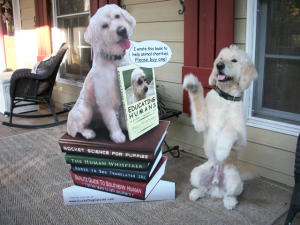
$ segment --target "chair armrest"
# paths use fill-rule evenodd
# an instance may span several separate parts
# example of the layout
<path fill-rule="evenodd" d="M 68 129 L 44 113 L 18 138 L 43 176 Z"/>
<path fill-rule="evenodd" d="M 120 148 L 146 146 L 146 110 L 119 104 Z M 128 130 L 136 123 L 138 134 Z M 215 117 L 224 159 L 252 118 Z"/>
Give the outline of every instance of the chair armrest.
<path fill-rule="evenodd" d="M 17 70 L 13 73 L 11 77 L 11 81 L 10 81 L 11 83 L 14 82 L 19 79 L 25 78 L 39 80 L 43 80 L 47 79 L 47 76 L 43 76 L 38 74 L 31 73 L 31 69 L 19 69 Z"/>
<path fill-rule="evenodd" d="M 12 74 L 10 82 L 10 94 L 12 97 L 18 87 L 24 89 L 25 92 L 32 92 L 33 90 L 38 88 L 39 82 L 37 81 L 40 81 L 45 80 L 45 76 L 39 76 L 41 75 L 31 73 L 31 69 L 18 69 Z M 29 88 L 29 86 L 31 90 L 26 90 L 26 88 Z"/>

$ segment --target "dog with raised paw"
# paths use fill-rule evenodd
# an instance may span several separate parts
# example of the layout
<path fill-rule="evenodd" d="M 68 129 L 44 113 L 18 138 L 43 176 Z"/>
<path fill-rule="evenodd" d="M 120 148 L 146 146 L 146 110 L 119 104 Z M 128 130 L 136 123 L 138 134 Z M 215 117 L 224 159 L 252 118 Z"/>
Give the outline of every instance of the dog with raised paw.
<path fill-rule="evenodd" d="M 237 168 L 237 154 L 239 149 L 246 145 L 246 120 L 244 107 L 242 101 L 242 94 L 250 85 L 252 80 L 256 79 L 258 75 L 256 70 L 249 56 L 235 45 L 232 45 L 228 48 L 222 49 L 215 60 L 212 72 L 209 78 L 209 84 L 216 87 L 208 92 L 204 99 L 203 86 L 194 75 L 189 74 L 184 77 L 183 88 L 188 91 L 191 107 L 192 122 L 197 132 L 203 132 L 204 136 L 204 150 L 207 157 L 208 161 L 192 170 L 190 177 L 191 184 L 195 187 L 190 193 L 189 197 L 191 201 L 195 201 L 200 198 L 205 196 L 209 196 L 213 198 L 222 198 L 226 209 L 231 210 L 235 208 L 237 203 L 237 196 L 241 194 L 243 190 L 243 181 L 254 178 L 257 174 L 249 168 Z"/>
<path fill-rule="evenodd" d="M 120 143 L 124 142 L 126 138 L 122 131 L 127 129 L 121 95 L 117 72 L 117 68 L 122 62 L 122 66 L 132 64 L 129 58 L 126 54 L 126 50 L 130 48 L 130 43 L 129 38 L 136 23 L 136 20 L 129 13 L 118 6 L 112 4 L 99 8 L 95 15 L 91 18 L 84 36 L 85 41 L 91 45 L 93 50 L 93 64 L 91 69 L 86 78 L 78 99 L 75 105 L 68 115 L 67 130 L 68 134 L 75 137 L 76 133 L 81 133 L 87 139 L 93 139 L 96 135 L 93 125 L 105 125 L 109 131 L 111 139 L 116 143 Z"/>

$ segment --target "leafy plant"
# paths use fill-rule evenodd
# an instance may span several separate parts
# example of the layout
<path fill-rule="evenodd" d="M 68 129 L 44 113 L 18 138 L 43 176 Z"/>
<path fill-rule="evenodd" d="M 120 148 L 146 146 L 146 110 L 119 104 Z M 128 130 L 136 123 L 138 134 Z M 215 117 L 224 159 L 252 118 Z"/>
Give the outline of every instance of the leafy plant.
<path fill-rule="evenodd" d="M 10 21 L 14 20 L 13 19 L 12 6 L 12 1 L 10 0 L 0 0 L 0 14 L 2 18 L 3 22 Z"/>

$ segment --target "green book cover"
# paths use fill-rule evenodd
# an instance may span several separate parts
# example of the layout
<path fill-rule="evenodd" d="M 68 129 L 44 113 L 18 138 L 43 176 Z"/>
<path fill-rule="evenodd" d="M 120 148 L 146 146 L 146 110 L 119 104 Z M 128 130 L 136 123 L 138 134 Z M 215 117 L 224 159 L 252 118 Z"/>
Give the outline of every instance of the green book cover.
<path fill-rule="evenodd" d="M 150 164 L 149 162 L 138 161 L 134 161 L 115 159 L 92 157 L 81 155 L 71 154 L 67 153 L 66 155 L 65 153 L 65 160 L 67 164 L 80 165 L 90 166 L 111 167 L 116 168 L 131 169 L 142 170 L 146 170 Z"/>
<path fill-rule="evenodd" d="M 129 140 L 131 141 L 135 139 L 145 133 L 159 124 L 159 120 L 157 102 L 155 79 L 154 70 L 153 68 L 148 68 L 140 67 L 136 65 L 129 65 L 131 66 L 118 67 L 118 76 L 120 84 L 121 93 L 124 111 L 128 130 Z"/>

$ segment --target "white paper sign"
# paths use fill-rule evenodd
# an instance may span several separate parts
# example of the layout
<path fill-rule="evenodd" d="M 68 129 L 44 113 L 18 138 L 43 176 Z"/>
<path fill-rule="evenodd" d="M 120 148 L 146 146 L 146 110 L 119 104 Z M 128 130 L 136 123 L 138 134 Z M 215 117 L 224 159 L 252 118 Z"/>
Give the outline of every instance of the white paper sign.
<path fill-rule="evenodd" d="M 65 205 L 70 205 L 93 204 L 109 203 L 130 202 L 151 201 L 166 200 L 170 200 L 175 199 L 175 183 L 162 180 L 161 179 L 149 195 L 146 200 L 136 199 L 101 191 L 91 189 L 79 186 L 73 186 L 63 189 L 63 197 Z"/>
<path fill-rule="evenodd" d="M 131 47 L 129 51 L 129 56 L 132 62 L 140 67 L 153 68 L 159 67 L 165 64 L 170 60 L 172 56 L 172 52 L 170 47 L 166 44 L 162 42 L 154 40 L 146 40 L 148 41 L 137 42 L 131 41 Z"/>

